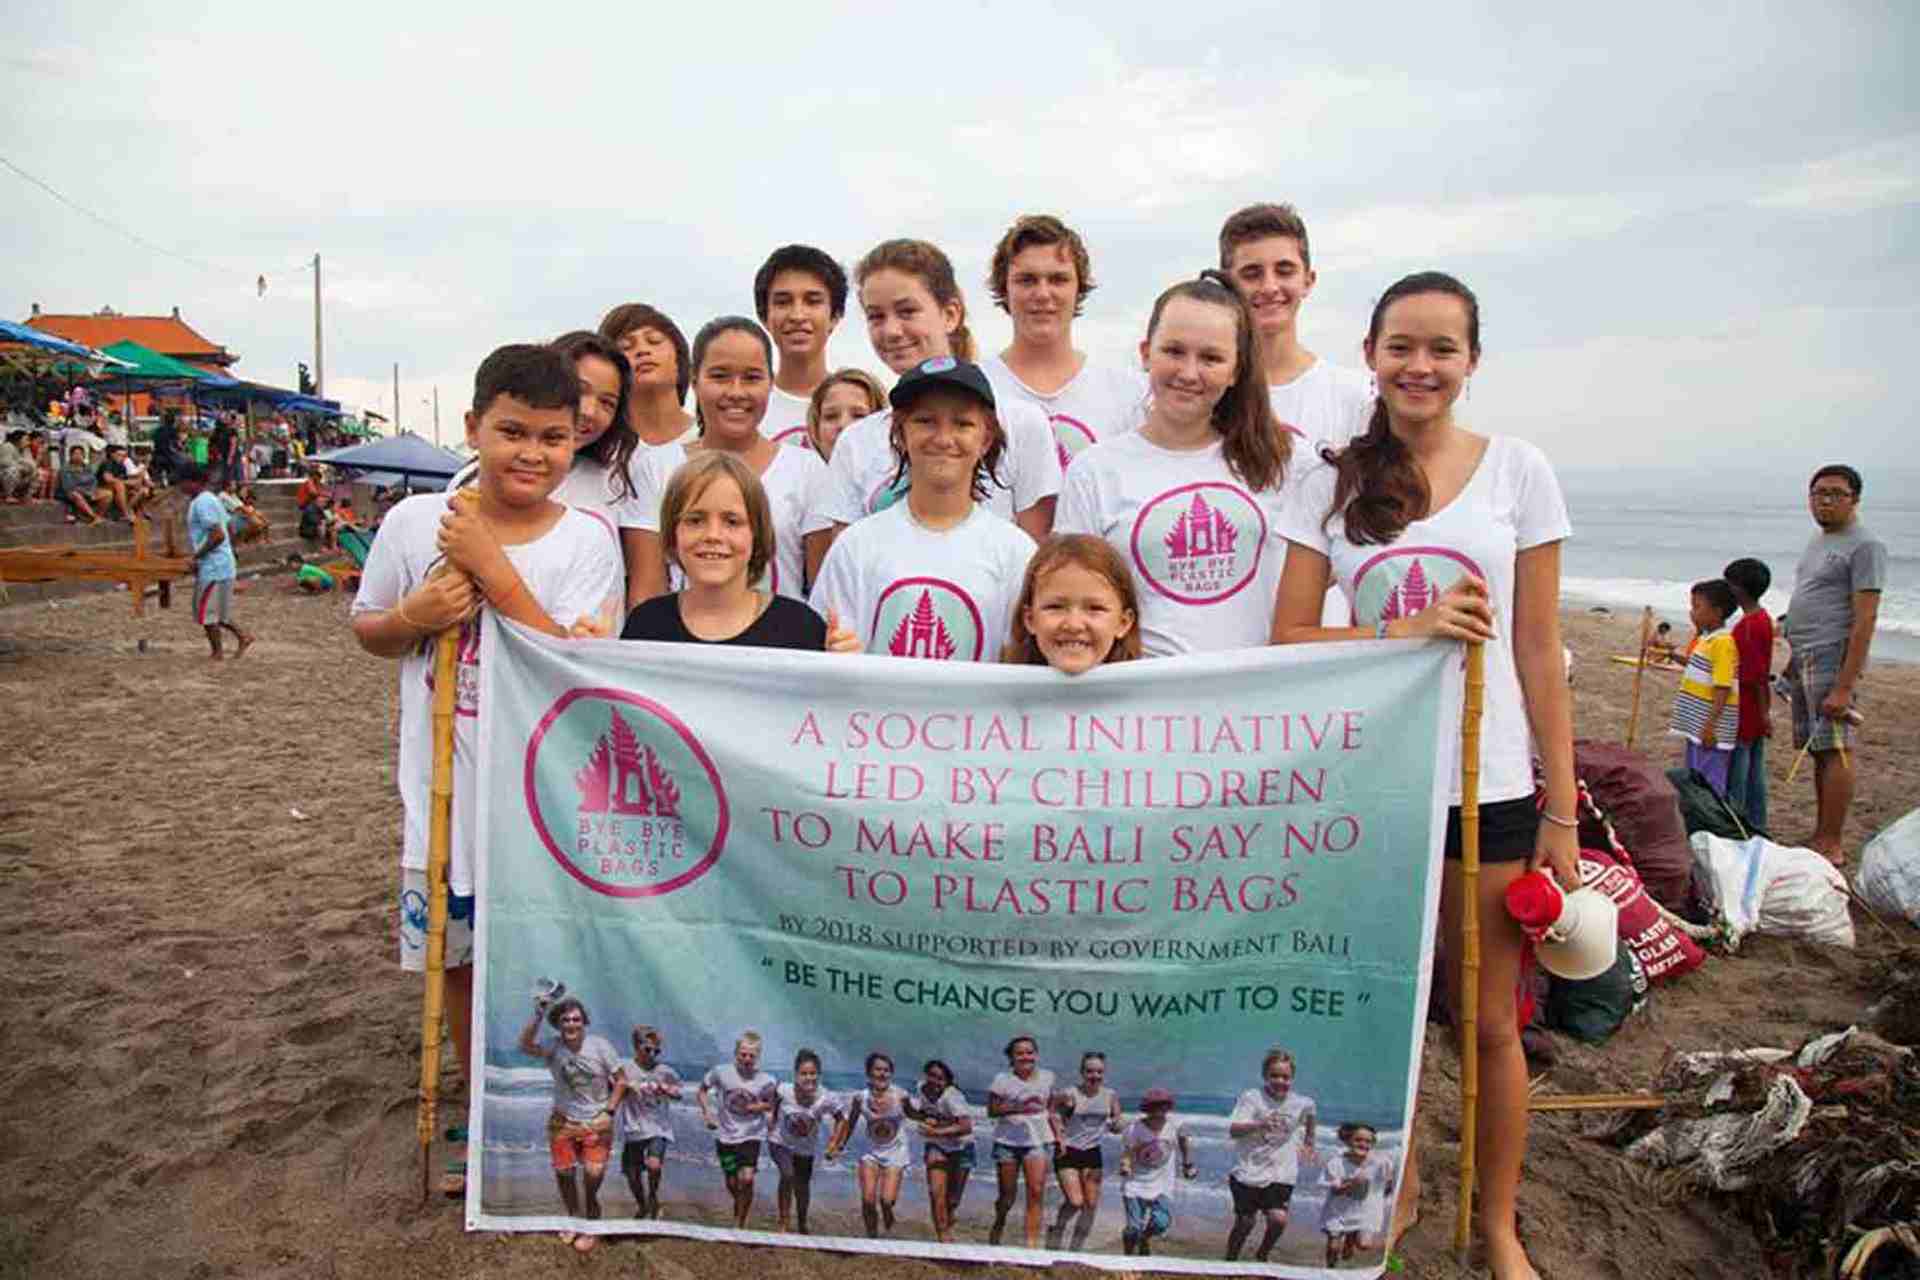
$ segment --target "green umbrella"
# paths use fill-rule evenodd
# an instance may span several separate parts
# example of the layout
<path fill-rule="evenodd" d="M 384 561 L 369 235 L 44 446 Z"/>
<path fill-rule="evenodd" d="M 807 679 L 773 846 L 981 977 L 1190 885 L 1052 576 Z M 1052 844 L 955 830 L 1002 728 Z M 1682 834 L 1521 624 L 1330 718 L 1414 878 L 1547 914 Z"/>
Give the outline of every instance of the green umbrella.
<path fill-rule="evenodd" d="M 215 382 L 223 380 L 215 375 L 153 350 L 131 340 L 123 340 L 102 349 L 104 353 L 131 367 L 114 369 L 110 377 L 115 380 Z"/>

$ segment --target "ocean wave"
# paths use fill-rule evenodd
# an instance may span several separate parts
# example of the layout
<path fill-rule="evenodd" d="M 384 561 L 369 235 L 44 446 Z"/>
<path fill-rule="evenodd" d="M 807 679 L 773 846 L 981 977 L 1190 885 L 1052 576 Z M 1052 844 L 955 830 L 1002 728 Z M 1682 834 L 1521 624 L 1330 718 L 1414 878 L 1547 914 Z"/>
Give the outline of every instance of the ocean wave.
<path fill-rule="evenodd" d="M 1562 597 L 1570 601 L 1637 608 L 1649 606 L 1684 628 L 1692 583 L 1671 580 L 1632 578 L 1593 578 L 1564 576 L 1561 586 Z M 1885 592 L 1876 631 L 1920 637 L 1920 594 L 1906 589 Z M 1787 591 L 1776 589 L 1768 592 L 1761 603 L 1777 617 L 1786 612 L 1790 598 Z"/>

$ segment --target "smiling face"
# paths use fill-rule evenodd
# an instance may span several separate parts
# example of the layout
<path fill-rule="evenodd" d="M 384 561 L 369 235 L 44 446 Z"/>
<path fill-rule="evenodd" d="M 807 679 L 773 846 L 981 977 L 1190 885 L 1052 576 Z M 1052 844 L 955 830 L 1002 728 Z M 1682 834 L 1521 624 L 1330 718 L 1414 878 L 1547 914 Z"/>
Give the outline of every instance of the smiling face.
<path fill-rule="evenodd" d="M 825 282 L 811 272 L 791 269 L 776 273 L 769 287 L 764 323 L 784 358 L 808 361 L 823 351 L 837 322 L 831 312 L 831 295 Z"/>
<path fill-rule="evenodd" d="M 661 1050 L 661 1041 L 657 1035 L 646 1035 L 635 1039 L 634 1045 L 636 1061 L 642 1068 L 651 1069 L 657 1061 Z"/>
<path fill-rule="evenodd" d="M 714 337 L 704 350 L 694 383 L 704 435 L 718 447 L 740 447 L 756 436 L 765 413 L 772 388 L 765 348 L 756 336 L 743 330 L 729 330 Z"/>
<path fill-rule="evenodd" d="M 1247 241 L 1235 247 L 1227 273 L 1253 313 L 1256 327 L 1262 334 L 1290 330 L 1297 323 L 1298 309 L 1313 289 L 1317 276 L 1305 263 L 1298 239 L 1278 235 Z"/>
<path fill-rule="evenodd" d="M 1067 337 L 1078 300 L 1080 282 L 1065 244 L 1031 245 L 1015 254 L 1008 266 L 1006 285 L 1006 307 L 1012 319 L 1017 337 L 1029 341 L 1062 341 Z"/>
<path fill-rule="evenodd" d="M 814 1095 L 819 1087 L 820 1075 L 820 1066 L 809 1059 L 795 1070 L 795 1088 L 797 1096 L 807 1100 Z"/>
<path fill-rule="evenodd" d="M 668 335 L 656 328 L 641 326 L 622 335 L 617 344 L 621 354 L 627 358 L 632 374 L 632 381 L 636 391 L 643 388 L 654 391 L 664 388 L 671 392 L 678 387 L 678 361 L 675 347 Z"/>
<path fill-rule="evenodd" d="M 692 586 L 720 587 L 746 582 L 753 546 L 752 525 L 745 500 L 737 483 L 727 475 L 716 475 L 682 509 L 674 531 L 674 559 Z"/>
<path fill-rule="evenodd" d="M 1290 1092 L 1295 1070 L 1293 1063 L 1282 1060 L 1277 1060 L 1269 1063 L 1264 1072 L 1264 1084 L 1267 1094 L 1276 1099 L 1285 1098 Z"/>
<path fill-rule="evenodd" d="M 1469 342 L 1469 314 L 1465 301 L 1448 293 L 1429 292 L 1406 295 L 1393 301 L 1381 316 L 1378 336 L 1365 343 L 1366 360 L 1392 421 L 1422 426 L 1446 417 L 1478 362 Z"/>
<path fill-rule="evenodd" d="M 527 506 L 544 500 L 566 475 L 574 453 L 576 407 L 537 409 L 508 394 L 497 395 L 482 414 L 467 413 L 467 441 L 478 457 L 480 490 L 491 499 L 509 506 Z"/>
<path fill-rule="evenodd" d="M 562 1014 L 558 1022 L 558 1028 L 563 1043 L 570 1049 L 577 1050 L 583 1043 L 587 1025 L 586 1015 L 578 1008 L 571 1008 Z"/>
<path fill-rule="evenodd" d="M 816 449 L 823 458 L 830 457 L 834 445 L 842 431 L 856 421 L 877 411 L 865 389 L 855 383 L 839 382 L 829 387 L 823 395 L 817 428 L 812 434 Z"/>
<path fill-rule="evenodd" d="M 1014 1075 L 1024 1078 L 1032 1074 L 1037 1064 L 1037 1045 L 1032 1039 L 1022 1038 L 1013 1043 L 1009 1050 L 1008 1056 Z"/>
<path fill-rule="evenodd" d="M 875 1058 L 867 1068 L 866 1075 L 871 1091 L 876 1094 L 884 1093 L 891 1083 L 894 1070 L 893 1064 L 885 1058 Z"/>
<path fill-rule="evenodd" d="M 881 269 L 867 276 L 860 286 L 860 297 L 873 349 L 895 374 L 903 374 L 928 358 L 950 355 L 949 336 L 961 323 L 963 312 L 958 301 L 940 305 L 921 277 L 894 269 Z"/>
<path fill-rule="evenodd" d="M 741 1041 L 736 1044 L 734 1051 L 734 1064 L 737 1072 L 743 1077 L 750 1078 L 755 1074 L 762 1047 L 757 1042 Z"/>
<path fill-rule="evenodd" d="M 1238 314 L 1226 305 L 1215 305 L 1196 298 L 1176 296 L 1168 300 L 1153 331 L 1141 345 L 1141 355 L 1150 383 L 1156 413 L 1182 425 L 1206 420 L 1237 377 Z"/>
<path fill-rule="evenodd" d="M 585 354 L 574 363 L 580 390 L 580 399 L 575 434 L 575 449 L 584 449 L 597 441 L 614 422 L 619 406 L 619 374 L 610 362 L 597 355 Z"/>
<path fill-rule="evenodd" d="M 1358 1160 L 1364 1160 L 1375 1147 L 1376 1137 L 1371 1129 L 1363 1127 L 1351 1132 L 1347 1142 L 1348 1148 Z"/>
<path fill-rule="evenodd" d="M 936 1065 L 927 1069 L 922 1079 L 921 1090 L 924 1096 L 933 1100 L 939 1099 L 952 1084 L 951 1078 L 942 1067 Z"/>
<path fill-rule="evenodd" d="M 977 398 L 961 391 L 938 388 L 926 391 L 904 409 L 896 410 L 896 418 L 909 462 L 912 484 L 948 493 L 956 489 L 970 491 L 977 465 L 986 452 L 993 429 L 990 411 Z"/>
<path fill-rule="evenodd" d="M 1032 603 L 1025 607 L 1024 622 L 1049 667 L 1076 676 L 1106 661 L 1115 644 L 1134 627 L 1135 614 L 1124 606 L 1120 596 L 1105 576 L 1078 564 L 1065 563 L 1043 574 L 1036 584 Z M 1104 1075 L 1104 1063 L 1088 1063 Z"/>
<path fill-rule="evenodd" d="M 1105 1059 L 1095 1056 L 1084 1060 L 1081 1069 L 1081 1083 L 1085 1092 L 1089 1094 L 1097 1093 L 1104 1083 L 1107 1069 Z"/>

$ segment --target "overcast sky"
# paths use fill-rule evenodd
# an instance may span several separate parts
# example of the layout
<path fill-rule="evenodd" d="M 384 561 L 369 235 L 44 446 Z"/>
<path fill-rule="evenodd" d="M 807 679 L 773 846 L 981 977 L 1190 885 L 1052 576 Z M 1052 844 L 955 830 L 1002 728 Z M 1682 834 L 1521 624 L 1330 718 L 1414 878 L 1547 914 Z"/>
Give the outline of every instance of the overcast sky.
<path fill-rule="evenodd" d="M 778 243 L 812 241 L 849 263 L 883 237 L 926 236 L 957 260 L 976 332 L 995 350 L 1009 333 L 981 283 L 993 242 L 1016 214 L 1055 211 L 1088 237 L 1100 286 L 1078 331 L 1083 348 L 1129 351 L 1158 289 L 1211 263 L 1221 218 L 1251 200 L 1294 201 L 1308 220 L 1320 281 L 1302 316 L 1306 342 L 1328 358 L 1356 364 L 1370 300 L 1405 271 L 1438 266 L 1464 278 L 1482 297 L 1485 355 L 1464 414 L 1470 425 L 1532 437 L 1564 467 L 1699 462 L 1734 451 L 1748 463 L 1910 455 L 1920 417 L 1911 377 L 1920 317 L 1920 19 L 1911 5 L 1609 4 L 1563 21 L 1532 5 L 1029 4 L 520 7 L 496 18 L 469 4 L 121 6 L 8 2 L 0 70 L 0 155 L 186 262 L 131 242 L 1 168 L 0 313 L 169 310 L 241 355 L 240 375 L 287 385 L 312 350 L 310 254 L 324 258 L 327 394 L 388 411 L 391 362 L 400 362 L 402 422 L 426 428 L 436 385 L 450 435 L 479 357 L 496 345 L 593 325 L 612 303 L 654 301 L 691 332 L 715 314 L 750 311 L 753 268 Z M 834 361 L 882 368 L 853 317 L 834 336 Z"/>

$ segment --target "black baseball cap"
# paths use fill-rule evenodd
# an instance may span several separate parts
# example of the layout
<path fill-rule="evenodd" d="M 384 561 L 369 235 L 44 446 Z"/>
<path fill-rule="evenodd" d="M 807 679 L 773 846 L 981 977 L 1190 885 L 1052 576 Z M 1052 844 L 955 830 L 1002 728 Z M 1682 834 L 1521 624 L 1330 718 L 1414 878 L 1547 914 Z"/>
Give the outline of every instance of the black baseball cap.
<path fill-rule="evenodd" d="M 926 359 L 901 377 L 890 392 L 889 403 L 894 409 L 905 409 L 928 391 L 943 386 L 952 387 L 970 393 L 992 410 L 996 408 L 994 395 L 989 381 L 977 365 L 948 356 Z"/>

